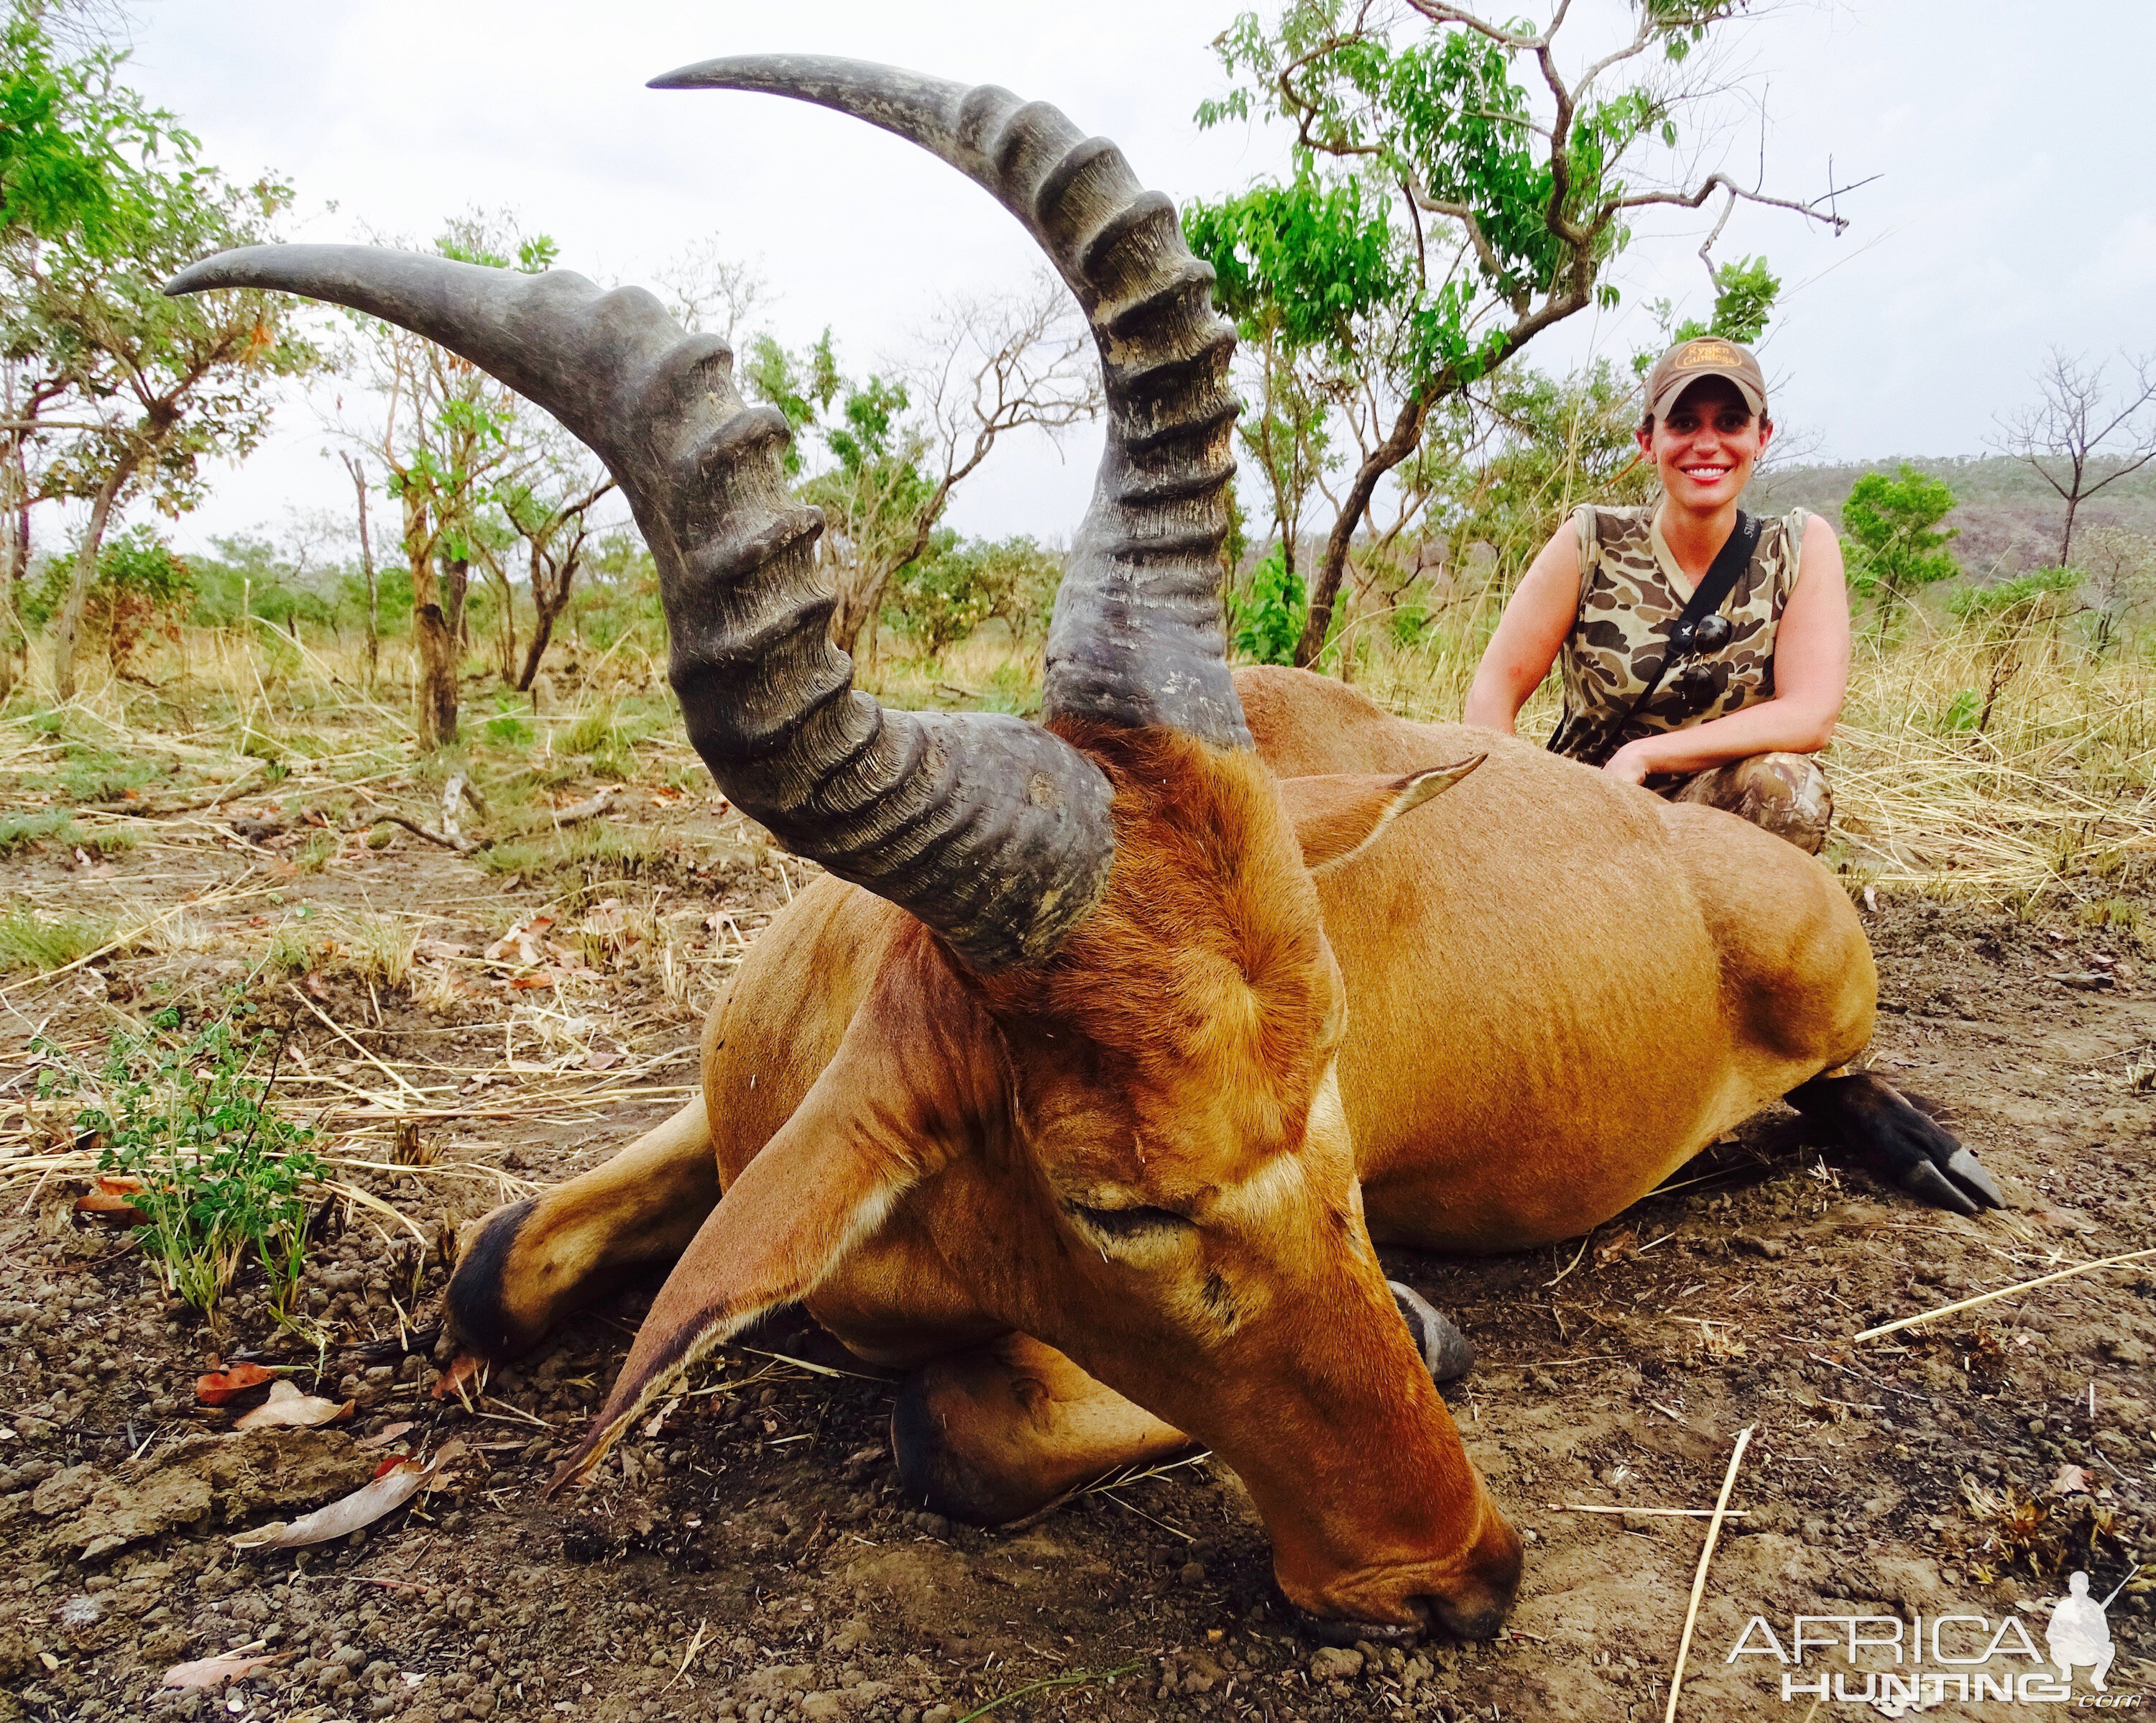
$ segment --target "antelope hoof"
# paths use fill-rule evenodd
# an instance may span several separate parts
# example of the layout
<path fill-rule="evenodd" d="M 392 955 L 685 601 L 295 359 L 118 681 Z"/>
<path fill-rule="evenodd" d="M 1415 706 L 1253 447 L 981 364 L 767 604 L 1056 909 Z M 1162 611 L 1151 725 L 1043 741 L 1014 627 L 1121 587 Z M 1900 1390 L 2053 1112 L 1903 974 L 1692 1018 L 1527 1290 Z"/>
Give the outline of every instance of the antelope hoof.
<path fill-rule="evenodd" d="M 1912 1101 L 1871 1072 L 1839 1077 L 1815 1078 L 1790 1093 L 1788 1098 L 1804 1115 L 1829 1127 L 1865 1155 L 1880 1175 L 1926 1202 L 1971 1216 L 1984 1207 L 2005 1207 L 2005 1194 L 1972 1151 Z"/>
<path fill-rule="evenodd" d="M 1400 1282 L 1387 1282 L 1433 1381 L 1441 1386 L 1466 1375 L 1475 1363 L 1474 1348 L 1456 1327 L 1412 1288 Z"/>
<path fill-rule="evenodd" d="M 529 1350 L 543 1335 L 543 1326 L 535 1330 L 513 1315 L 507 1283 L 511 1259 L 518 1235 L 536 1206 L 536 1199 L 526 1199 L 497 1209 L 485 1217 L 462 1249 L 445 1294 L 446 1324 L 452 1338 L 466 1349 L 490 1359 L 504 1358 Z"/>

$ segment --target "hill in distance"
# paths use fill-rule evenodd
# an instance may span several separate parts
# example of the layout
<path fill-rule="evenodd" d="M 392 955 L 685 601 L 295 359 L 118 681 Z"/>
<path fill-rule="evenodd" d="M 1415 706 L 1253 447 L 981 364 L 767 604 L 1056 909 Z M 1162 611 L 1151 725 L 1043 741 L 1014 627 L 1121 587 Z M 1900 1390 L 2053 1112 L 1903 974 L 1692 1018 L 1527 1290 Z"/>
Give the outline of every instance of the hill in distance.
<path fill-rule="evenodd" d="M 1840 526 L 1840 507 L 1858 478 L 1871 471 L 1895 475 L 1903 463 L 1948 485 L 1959 501 L 1944 523 L 1960 531 L 1948 548 L 1979 581 L 2013 576 L 2031 568 L 2056 566 L 2065 512 L 2063 501 L 2025 462 L 2003 455 L 1966 458 L 1906 457 L 1855 463 L 1810 463 L 1771 469 L 1757 476 L 1745 495 L 1744 506 L 1751 513 L 1779 514 L 1800 506 Z M 2082 505 L 2076 517 L 2076 537 L 2092 527 L 2109 527 L 2156 536 L 2156 461 L 2119 480 Z"/>

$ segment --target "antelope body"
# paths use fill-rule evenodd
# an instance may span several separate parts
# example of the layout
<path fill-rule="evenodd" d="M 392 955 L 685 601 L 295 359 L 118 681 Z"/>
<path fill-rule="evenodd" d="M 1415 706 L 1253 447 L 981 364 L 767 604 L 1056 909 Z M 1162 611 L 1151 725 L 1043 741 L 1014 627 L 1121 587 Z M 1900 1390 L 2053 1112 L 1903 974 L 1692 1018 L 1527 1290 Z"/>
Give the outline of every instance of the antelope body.
<path fill-rule="evenodd" d="M 1055 259 L 1097 332 L 1111 416 L 1098 488 L 1070 558 L 1050 640 L 1043 722 L 883 712 L 827 642 L 831 596 L 812 558 L 819 518 L 784 494 L 778 414 L 741 403 L 721 343 L 682 335 L 648 296 L 356 247 L 254 247 L 195 265 L 172 287 L 279 286 L 353 306 L 438 338 L 551 409 L 608 461 L 655 556 L 689 733 L 733 800 L 828 870 L 758 939 L 706 1030 L 701 1098 L 597 1170 L 487 1217 L 460 1258 L 449 1311 L 474 1345 L 513 1351 L 631 1265 L 674 1263 L 604 1408 L 556 1482 L 581 1474 L 685 1366 L 764 1311 L 797 1299 L 863 1358 L 911 1371 L 894 1417 L 901 1473 L 937 1505 L 981 1520 L 1015 1517 L 1121 1461 L 1202 1440 L 1238 1470 L 1268 1525 L 1281 1590 L 1332 1634 L 1494 1632 L 1518 1582 L 1521 1547 L 1471 1464 L 1378 1265 L 1373 1240 L 1486 1251 L 1575 1236 L 1633 1201 L 1727 1127 L 1784 1093 L 1857 1136 L 1912 1186 L 1964 1207 L 1989 1184 L 1968 1154 L 1871 1078 L 1823 1077 L 1862 1050 L 1875 1009 L 1873 968 L 1846 897 L 1810 858 L 1727 814 L 1661 801 L 1505 738 L 1397 721 L 1341 686 L 1296 672 L 1226 671 L 1216 601 L 1235 404 L 1224 380 L 1232 342 L 1165 199 L 1139 188 L 1116 150 L 1044 105 L 850 61 L 764 58 L 709 62 L 660 82 L 767 90 L 849 111 L 922 143 L 997 194 Z"/>

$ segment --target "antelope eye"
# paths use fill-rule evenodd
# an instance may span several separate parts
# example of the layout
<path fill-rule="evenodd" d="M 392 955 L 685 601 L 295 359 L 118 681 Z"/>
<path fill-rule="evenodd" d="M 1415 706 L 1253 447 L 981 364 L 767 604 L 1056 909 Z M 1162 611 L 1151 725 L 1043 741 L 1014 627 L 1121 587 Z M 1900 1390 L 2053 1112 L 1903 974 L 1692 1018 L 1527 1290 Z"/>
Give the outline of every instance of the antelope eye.
<path fill-rule="evenodd" d="M 1110 1209 L 1072 1203 L 1068 1206 L 1069 1213 L 1096 1230 L 1111 1237 L 1128 1238 L 1147 1232 L 1168 1227 L 1190 1227 L 1194 1223 L 1186 1216 L 1160 1206 L 1143 1206 Z"/>

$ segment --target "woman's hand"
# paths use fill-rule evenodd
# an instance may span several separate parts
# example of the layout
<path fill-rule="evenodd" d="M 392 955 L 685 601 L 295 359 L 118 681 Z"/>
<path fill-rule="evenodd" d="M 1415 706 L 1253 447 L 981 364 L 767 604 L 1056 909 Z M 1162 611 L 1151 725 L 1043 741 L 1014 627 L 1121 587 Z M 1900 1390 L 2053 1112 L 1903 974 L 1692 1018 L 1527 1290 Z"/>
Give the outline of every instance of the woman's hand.
<path fill-rule="evenodd" d="M 1636 740 L 1619 748 L 1602 769 L 1605 774 L 1621 782 L 1635 785 L 1641 784 L 1651 769 L 1647 762 L 1641 742 Z"/>

